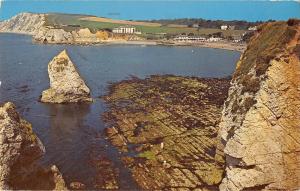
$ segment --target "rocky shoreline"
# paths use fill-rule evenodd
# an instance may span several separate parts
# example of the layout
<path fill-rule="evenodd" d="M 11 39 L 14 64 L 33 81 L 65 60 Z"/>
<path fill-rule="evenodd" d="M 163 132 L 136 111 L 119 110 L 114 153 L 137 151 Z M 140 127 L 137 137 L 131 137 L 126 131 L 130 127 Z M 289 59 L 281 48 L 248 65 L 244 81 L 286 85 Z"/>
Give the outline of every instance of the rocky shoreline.
<path fill-rule="evenodd" d="M 38 161 L 45 153 L 45 148 L 40 140 L 32 130 L 32 127 L 30 123 L 20 117 L 14 104 L 10 102 L 8 102 L 1 106 L 0 107 L 0 190 L 67 190 L 65 182 L 59 170 L 55 165 L 48 167 L 41 166 Z"/>
<path fill-rule="evenodd" d="M 68 29 L 67 25 L 59 25 L 49 24 L 48 19 L 51 14 L 20 13 L 8 20 L 0 22 L 0 33 L 6 33 L 27 34 L 32 36 L 32 40 L 34 43 L 55 44 L 85 45 L 111 45 L 115 44 L 128 45 L 139 45 L 143 46 L 150 45 L 177 46 L 188 46 L 212 48 L 223 49 L 243 52 L 246 47 L 246 43 L 236 43 L 226 40 L 215 42 L 180 42 L 173 40 L 166 40 L 168 39 L 160 40 L 148 40 L 144 37 L 133 34 L 119 34 L 110 32 L 103 30 L 93 31 L 89 28 L 85 27 L 75 28 L 69 27 Z"/>
<path fill-rule="evenodd" d="M 109 94 L 103 98 L 109 106 L 110 110 L 102 116 L 108 125 L 106 132 L 108 139 L 125 155 L 122 159 L 125 164 L 131 171 L 134 178 L 142 189 L 151 190 L 159 190 L 164 189 L 173 190 L 210 189 L 217 189 L 223 177 L 224 169 L 224 162 L 222 152 L 217 151 L 217 139 L 218 125 L 221 115 L 221 111 L 223 103 L 226 97 L 229 86 L 229 79 L 206 79 L 165 75 L 167 76 L 152 76 L 143 80 L 135 78 L 111 85 Z"/>
<path fill-rule="evenodd" d="M 300 74 L 299 70 L 300 46 L 300 21 L 292 19 L 286 22 L 278 22 L 268 23 L 262 26 L 251 40 L 246 50 L 241 57 L 231 81 L 224 79 L 200 79 L 187 77 L 165 76 L 152 76 L 143 80 L 135 78 L 130 80 L 126 80 L 112 85 L 108 95 L 104 99 L 109 106 L 109 110 L 103 116 L 108 126 L 106 133 L 109 140 L 124 154 L 123 161 L 131 171 L 134 178 L 143 190 L 220 190 L 229 191 L 252 190 L 296 190 L 300 188 L 299 157 L 300 144 L 298 140 L 299 134 L 300 113 L 299 106 Z"/>
<path fill-rule="evenodd" d="M 299 156 L 300 148 L 299 138 L 300 110 L 300 21 L 292 19 L 286 22 L 273 22 L 262 25 L 254 35 L 238 63 L 232 79 L 200 78 L 169 75 L 156 75 L 143 79 L 134 78 L 111 84 L 108 95 L 102 97 L 109 109 L 101 116 L 107 127 L 105 131 L 106 136 L 122 155 L 122 160 L 142 190 L 193 190 L 197 191 L 208 190 L 236 191 L 245 190 L 296 190 L 300 188 L 300 160 Z M 36 162 L 45 152 L 43 145 L 33 132 L 30 123 L 21 118 L 12 103 L 8 102 L 0 108 L 0 189 L 65 189 L 65 183 L 57 167 L 43 169 Z M 80 77 L 66 52 L 62 51 L 48 66 L 50 81 L 50 88 L 42 93 L 42 101 L 56 103 L 91 101 L 89 89 Z M 118 170 L 108 158 L 97 156 L 91 161 L 97 172 L 95 179 L 95 189 L 118 189 Z M 70 187 L 83 190 L 84 186 L 81 182 L 72 182 Z"/>
<path fill-rule="evenodd" d="M 74 30 L 67 31 L 60 27 L 54 26 L 46 26 L 47 18 L 48 14 L 21 13 L 17 15 L 6 21 L 0 22 L 0 33 L 6 33 L 23 34 L 32 36 L 33 43 L 46 44 L 57 44 L 80 45 L 90 46 L 91 45 L 137 45 L 146 46 L 150 45 L 173 46 L 185 46 L 200 47 L 222 49 L 243 52 L 246 48 L 246 43 L 234 43 L 229 41 L 207 42 L 179 42 L 172 40 L 148 40 L 144 38 L 140 37 L 136 35 L 124 34 L 117 34 L 109 33 L 106 31 L 100 31 L 94 32 L 87 28 L 82 28 Z"/>

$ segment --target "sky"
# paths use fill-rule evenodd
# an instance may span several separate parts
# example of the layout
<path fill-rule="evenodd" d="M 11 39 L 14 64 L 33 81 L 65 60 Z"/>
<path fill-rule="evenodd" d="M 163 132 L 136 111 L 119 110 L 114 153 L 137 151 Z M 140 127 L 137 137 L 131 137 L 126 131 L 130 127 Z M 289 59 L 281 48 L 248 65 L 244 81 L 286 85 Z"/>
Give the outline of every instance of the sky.
<path fill-rule="evenodd" d="M 295 1 L 280 1 L 276 0 L 268 1 L 254 1 L 236 0 L 226 1 L 192 0 L 128 0 L 60 0 L 0 0 L 0 20 L 5 20 L 21 12 L 31 12 L 42 13 L 55 12 L 66 13 L 87 14 L 118 19 L 137 20 L 162 19 L 187 18 L 201 18 L 214 20 L 218 19 L 223 20 L 245 20 L 250 21 L 281 20 L 286 20 L 290 18 L 300 18 L 300 3 Z"/>

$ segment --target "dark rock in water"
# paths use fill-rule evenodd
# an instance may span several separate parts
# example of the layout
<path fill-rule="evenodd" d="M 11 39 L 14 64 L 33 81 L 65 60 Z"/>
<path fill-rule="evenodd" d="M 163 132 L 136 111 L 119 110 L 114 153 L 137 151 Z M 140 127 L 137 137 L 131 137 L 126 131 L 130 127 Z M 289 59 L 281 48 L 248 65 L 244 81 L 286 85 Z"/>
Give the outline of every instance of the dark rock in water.
<path fill-rule="evenodd" d="M 54 57 L 52 61 L 48 65 L 48 72 L 50 80 L 50 88 L 42 92 L 41 102 L 56 103 L 92 102 L 92 98 L 90 96 L 90 90 L 80 76 L 71 60 L 67 53 L 64 49 L 58 56 Z"/>
<path fill-rule="evenodd" d="M 76 190 L 82 190 L 86 188 L 85 184 L 84 184 L 80 182 L 71 182 L 70 184 L 70 188 Z"/>
<path fill-rule="evenodd" d="M 98 157 L 92 161 L 93 165 L 95 168 L 97 172 L 97 174 L 95 178 L 94 187 L 96 189 L 101 189 L 114 190 L 119 189 L 119 184 L 117 180 L 119 175 L 119 171 L 107 157 L 102 157 L 100 156 Z"/>
<path fill-rule="evenodd" d="M 45 169 L 38 165 L 37 161 L 45 152 L 45 148 L 39 139 L 32 130 L 31 124 L 19 116 L 13 103 L 9 102 L 0 107 L 0 190 L 15 189 L 65 189 L 64 181 L 58 169 L 54 166 L 49 169 Z"/>

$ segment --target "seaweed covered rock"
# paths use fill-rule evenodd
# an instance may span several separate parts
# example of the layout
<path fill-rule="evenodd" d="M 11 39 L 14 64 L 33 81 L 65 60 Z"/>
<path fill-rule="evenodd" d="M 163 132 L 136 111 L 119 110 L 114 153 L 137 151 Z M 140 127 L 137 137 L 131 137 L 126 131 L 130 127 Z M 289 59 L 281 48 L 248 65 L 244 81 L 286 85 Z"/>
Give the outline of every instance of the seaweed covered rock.
<path fill-rule="evenodd" d="M 0 190 L 21 189 L 53 189 L 57 188 L 62 189 L 66 188 L 62 177 L 57 168 L 46 169 L 37 164 L 37 160 L 45 153 L 45 149 L 39 138 L 34 134 L 30 123 L 20 117 L 15 108 L 14 104 L 9 102 L 0 107 Z"/>
<path fill-rule="evenodd" d="M 224 190 L 232 191 L 239 190 L 296 190 L 300 188 L 300 144 L 299 140 L 300 136 L 300 64 L 299 58 L 300 30 L 299 22 L 290 21 L 286 22 L 279 22 L 267 23 L 260 27 L 249 43 L 247 49 L 241 57 L 232 80 L 228 98 L 226 100 L 222 115 L 219 134 L 222 139 L 223 146 L 226 158 L 226 172 L 219 189 Z"/>
<path fill-rule="evenodd" d="M 50 80 L 50 88 L 42 92 L 41 100 L 42 102 L 55 103 L 91 102 L 92 98 L 90 96 L 90 90 L 80 76 L 71 60 L 67 53 L 64 49 L 60 54 L 53 58 L 53 59 L 48 65 L 48 72 Z"/>
<path fill-rule="evenodd" d="M 109 94 L 103 98 L 108 104 L 110 110 L 103 114 L 103 119 L 110 126 L 106 130 L 106 135 L 114 146 L 116 146 L 123 155 L 122 160 L 127 167 L 131 170 L 133 178 L 142 189 L 147 190 L 216 190 L 221 181 L 224 170 L 223 152 L 218 152 L 219 157 L 215 157 L 216 155 L 218 124 L 221 117 L 222 106 L 228 94 L 229 83 L 229 79 L 208 79 L 165 75 L 163 76 L 151 76 L 145 79 L 134 78 L 116 83 L 111 86 Z"/>

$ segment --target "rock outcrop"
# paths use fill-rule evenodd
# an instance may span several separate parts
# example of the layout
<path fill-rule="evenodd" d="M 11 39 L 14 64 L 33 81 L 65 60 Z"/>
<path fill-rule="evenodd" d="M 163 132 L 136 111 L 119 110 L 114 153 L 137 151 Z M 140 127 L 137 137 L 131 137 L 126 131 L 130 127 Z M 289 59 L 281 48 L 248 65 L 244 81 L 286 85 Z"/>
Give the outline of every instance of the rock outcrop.
<path fill-rule="evenodd" d="M 104 99 L 108 104 L 110 110 L 103 114 L 103 119 L 110 126 L 106 130 L 106 134 L 113 145 L 117 147 L 122 154 L 122 160 L 131 171 L 133 177 L 140 187 L 145 190 L 216 190 L 223 177 L 224 168 L 224 162 L 222 159 L 222 153 L 217 153 L 220 155 L 219 160 L 215 158 L 216 153 L 218 125 L 221 116 L 222 106 L 227 96 L 230 79 L 204 79 L 189 77 L 183 77 L 166 75 L 164 76 L 154 76 L 144 79 L 136 79 L 126 80 L 111 86 L 109 95 L 105 96 Z"/>
<path fill-rule="evenodd" d="M 17 15 L 8 20 L 6 20 L 2 22 L 0 22 L 0 32 L 5 32 L 20 33 L 34 35 L 38 33 L 41 27 L 42 28 L 44 26 L 45 22 L 45 18 L 46 14 L 23 13 L 22 13 L 21 13 Z"/>
<path fill-rule="evenodd" d="M 65 189 L 65 183 L 58 169 L 54 166 L 50 169 L 46 169 L 38 165 L 37 160 L 45 153 L 45 149 L 38 137 L 34 134 L 30 123 L 20 117 L 12 103 L 9 102 L 0 107 L 0 190 L 21 189 Z"/>
<path fill-rule="evenodd" d="M 33 36 L 33 40 L 36 42 L 47 43 L 60 43 L 65 44 L 72 43 L 74 40 L 74 38 L 71 32 L 68 32 L 62 29 L 54 29 L 46 27 L 41 27 L 37 34 Z"/>
<path fill-rule="evenodd" d="M 247 49 L 241 57 L 231 83 L 231 87 L 229 91 L 229 95 L 224 107 L 220 125 L 220 130 L 219 134 L 222 139 L 226 160 L 226 174 L 219 188 L 223 190 L 233 191 L 238 190 L 295 190 L 300 189 L 300 72 L 300 39 L 299 41 L 300 30 L 299 21 L 295 20 L 290 20 L 287 22 L 277 22 L 265 24 L 259 28 L 257 33 L 251 40 Z"/>
<path fill-rule="evenodd" d="M 100 30 L 94 33 L 93 33 L 87 28 L 83 28 L 70 31 L 67 31 L 62 28 L 54 28 L 50 26 L 45 26 L 40 29 L 40 30 L 33 38 L 34 41 L 39 43 L 58 44 L 96 44 L 114 41 L 118 41 L 123 40 L 125 41 L 130 40 L 137 40 L 135 39 L 129 39 L 133 37 L 133 35 L 130 36 L 126 35 L 112 35 L 108 32 L 103 30 Z"/>
<path fill-rule="evenodd" d="M 51 103 L 61 103 L 82 102 L 90 102 L 93 100 L 90 96 L 90 91 L 86 84 L 80 76 L 71 60 L 67 53 L 64 49 L 60 54 L 53 58 L 53 59 L 48 65 L 48 72 L 50 80 L 50 88 L 42 92 L 41 101 Z"/>
<path fill-rule="evenodd" d="M 55 28 L 43 27 L 33 38 L 35 42 L 39 42 L 53 44 L 76 44 L 93 43 L 97 43 L 101 42 L 102 39 L 97 37 L 96 34 L 91 33 L 91 31 L 87 28 L 72 31 L 68 32 L 61 28 Z"/>

